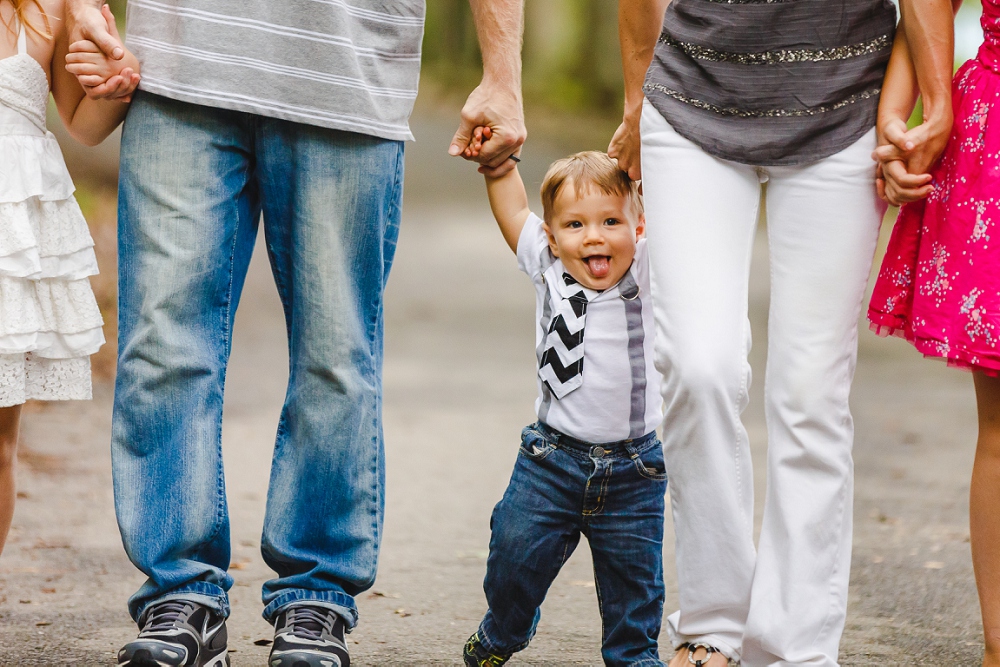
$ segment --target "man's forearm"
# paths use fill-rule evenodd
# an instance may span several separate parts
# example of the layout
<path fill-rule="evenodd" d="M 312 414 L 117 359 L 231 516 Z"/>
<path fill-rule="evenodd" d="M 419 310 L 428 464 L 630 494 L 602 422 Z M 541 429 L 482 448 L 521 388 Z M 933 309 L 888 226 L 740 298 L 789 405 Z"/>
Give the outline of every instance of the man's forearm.
<path fill-rule="evenodd" d="M 663 17 L 670 0 L 619 0 L 619 33 L 622 55 L 625 92 L 625 116 L 638 115 L 641 111 L 643 96 L 642 87 L 646 73 L 651 63 L 656 43 L 662 29 Z"/>
<path fill-rule="evenodd" d="M 521 95 L 521 51 L 523 27 L 523 0 L 470 0 L 483 60 L 484 82 L 501 86 L 515 93 L 519 100 Z"/>
<path fill-rule="evenodd" d="M 902 24 L 915 70 L 923 103 L 924 119 L 933 122 L 938 121 L 950 123 L 952 115 L 950 90 L 954 64 L 954 20 L 952 0 L 901 0 L 900 7 L 903 18 Z"/>

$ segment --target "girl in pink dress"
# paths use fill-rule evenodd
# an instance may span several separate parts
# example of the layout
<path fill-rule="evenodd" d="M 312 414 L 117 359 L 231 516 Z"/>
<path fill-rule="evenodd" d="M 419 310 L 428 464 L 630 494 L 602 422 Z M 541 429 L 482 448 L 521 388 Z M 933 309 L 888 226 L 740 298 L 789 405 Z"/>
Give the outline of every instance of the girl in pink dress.
<path fill-rule="evenodd" d="M 986 652 L 983 665 L 1000 666 L 1000 0 L 982 0 L 985 41 L 976 58 L 965 63 L 954 77 L 952 91 L 954 122 L 950 139 L 939 162 L 931 169 L 930 187 L 910 189 L 927 197 L 902 206 L 869 306 L 868 317 L 876 333 L 902 335 L 924 354 L 973 371 L 978 405 L 980 430 L 971 486 L 970 511 L 972 553 L 983 618 Z M 907 85 L 895 86 L 889 73 L 883 93 L 882 110 L 907 97 L 913 100 L 912 75 Z"/>

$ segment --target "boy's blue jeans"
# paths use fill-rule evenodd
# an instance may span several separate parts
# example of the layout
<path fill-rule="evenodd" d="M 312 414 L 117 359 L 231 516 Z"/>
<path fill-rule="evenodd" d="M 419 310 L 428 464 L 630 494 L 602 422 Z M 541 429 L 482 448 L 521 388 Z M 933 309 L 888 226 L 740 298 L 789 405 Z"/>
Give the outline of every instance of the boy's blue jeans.
<path fill-rule="evenodd" d="M 131 106 L 122 136 L 119 214 L 119 355 L 114 407 L 112 452 L 117 516 L 127 555 L 149 578 L 130 601 L 129 610 L 136 621 L 151 603 L 171 598 L 193 599 L 228 615 L 230 539 L 221 450 L 223 392 L 234 318 L 261 218 L 271 267 L 285 313 L 290 355 L 288 388 L 277 431 L 260 551 L 278 576 L 263 585 L 264 615 L 268 620 L 289 603 L 309 601 L 337 610 L 352 627 L 358 618 L 353 596 L 370 587 L 375 577 L 384 505 L 384 467 L 381 416 L 383 293 L 397 238 L 402 190 L 403 143 L 177 101 L 140 92 Z"/>
<path fill-rule="evenodd" d="M 664 599 L 662 554 L 666 481 L 661 444 L 654 432 L 634 440 L 597 444 L 579 441 L 538 422 L 524 429 L 519 454 L 507 491 L 494 510 L 491 522 L 492 534 L 484 588 L 489 608 L 480 626 L 479 637 L 486 648 L 494 654 L 508 654 L 524 649 L 534 634 L 540 615 L 540 606 L 553 580 L 578 543 L 581 533 L 587 537 L 593 556 L 596 587 L 603 628 L 602 654 L 606 665 L 660 665 L 657 642 L 662 618 Z"/>

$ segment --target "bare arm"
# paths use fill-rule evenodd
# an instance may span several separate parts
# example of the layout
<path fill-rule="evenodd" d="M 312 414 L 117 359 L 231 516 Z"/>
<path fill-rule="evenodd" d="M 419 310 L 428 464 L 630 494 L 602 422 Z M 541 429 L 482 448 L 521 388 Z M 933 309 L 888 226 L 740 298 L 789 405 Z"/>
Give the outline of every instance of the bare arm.
<path fill-rule="evenodd" d="M 906 137 L 908 120 L 913 110 L 919 90 L 916 72 L 910 55 L 904 27 L 901 23 L 897 30 L 881 93 L 877 122 L 878 146 L 891 146 L 893 141 L 904 147 L 913 143 Z M 926 197 L 930 192 L 930 175 L 921 173 L 908 174 L 905 161 L 900 158 L 880 162 L 880 171 L 877 183 L 880 196 L 891 204 L 896 205 Z M 880 151 L 876 151 L 875 157 L 879 159 Z"/>
<path fill-rule="evenodd" d="M 492 211 L 502 234 L 508 245 L 516 254 L 518 243 L 522 229 L 530 213 L 525 187 L 516 167 L 497 177 L 486 175 L 486 181 L 487 191 Z"/>
<path fill-rule="evenodd" d="M 619 30 L 624 76 L 625 97 L 623 121 L 615 133 L 608 148 L 608 154 L 617 159 L 620 168 L 634 180 L 641 180 L 639 124 L 644 96 L 642 88 L 646 73 L 651 63 L 656 43 L 662 29 L 664 15 L 670 0 L 619 0 Z"/>
<path fill-rule="evenodd" d="M 953 116 L 951 101 L 951 83 L 954 65 L 954 14 L 962 0 L 900 0 L 901 25 L 915 73 L 923 105 L 923 123 L 908 133 L 908 141 L 901 141 L 891 134 L 886 137 L 904 151 L 908 171 L 912 174 L 922 174 L 928 171 L 943 151 L 951 131 Z"/>
<path fill-rule="evenodd" d="M 507 159 L 518 152 L 526 137 L 521 86 L 521 41 L 523 29 L 523 0 L 470 0 L 483 60 L 483 80 L 470 95 L 461 113 L 460 125 L 449 147 L 449 154 L 481 163 L 480 172 L 498 177 L 513 168 L 513 161 Z M 478 126 L 491 127 L 493 137 L 475 156 L 468 149 L 473 131 Z"/>
<path fill-rule="evenodd" d="M 61 118 L 69 133 L 78 141 L 89 146 L 99 144 L 121 123 L 127 112 L 128 105 L 122 101 L 110 99 L 92 99 L 87 97 L 76 75 L 70 69 L 94 72 L 89 76 L 95 76 L 102 80 L 108 80 L 126 68 L 137 71 L 139 66 L 134 56 L 126 50 L 120 60 L 111 60 L 93 44 L 92 51 L 69 53 L 68 32 L 61 29 L 55 36 L 55 48 L 52 61 L 51 76 L 53 98 Z M 109 10 L 105 8 L 104 12 L 112 28 L 110 32 L 117 38 L 117 33 Z"/>

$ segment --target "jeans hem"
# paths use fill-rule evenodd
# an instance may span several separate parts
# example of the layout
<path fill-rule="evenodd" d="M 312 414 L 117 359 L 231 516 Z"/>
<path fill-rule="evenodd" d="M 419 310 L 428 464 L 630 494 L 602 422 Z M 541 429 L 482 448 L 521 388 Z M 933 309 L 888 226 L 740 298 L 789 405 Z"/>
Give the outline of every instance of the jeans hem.
<path fill-rule="evenodd" d="M 498 655 L 511 655 L 525 649 L 530 644 L 530 639 L 523 642 L 512 648 L 506 649 L 502 649 L 498 648 L 496 642 L 494 642 L 481 624 L 478 631 L 480 642 L 489 652 Z"/>
<path fill-rule="evenodd" d="M 147 610 L 153 605 L 172 600 L 182 600 L 194 602 L 202 605 L 227 618 L 229 617 L 231 611 L 227 594 L 218 586 L 205 582 L 194 582 L 150 600 L 136 607 L 132 616 L 134 621 L 138 624 Z"/>
<path fill-rule="evenodd" d="M 331 609 L 345 621 L 348 627 L 348 631 L 353 630 L 357 623 L 359 617 L 354 598 L 341 591 L 317 591 L 297 589 L 284 592 L 273 599 L 265 608 L 262 614 L 263 618 L 273 625 L 276 617 L 283 609 L 292 605 L 306 603 Z"/>

